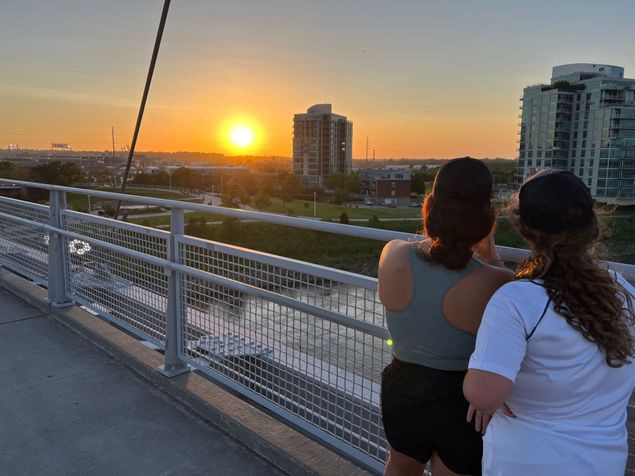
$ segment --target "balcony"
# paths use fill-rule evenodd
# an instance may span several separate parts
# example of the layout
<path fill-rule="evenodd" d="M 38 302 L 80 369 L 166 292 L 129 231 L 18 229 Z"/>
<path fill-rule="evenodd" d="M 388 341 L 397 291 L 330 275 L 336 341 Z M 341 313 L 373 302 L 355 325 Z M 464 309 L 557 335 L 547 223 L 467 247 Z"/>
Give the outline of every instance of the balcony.
<path fill-rule="evenodd" d="M 158 371 L 169 379 L 192 370 L 240 395 L 374 473 L 381 472 L 388 452 L 379 407 L 380 373 L 391 357 L 389 335 L 385 326 L 383 308 L 376 295 L 377 282 L 374 278 L 186 235 L 184 231 L 184 209 L 311 230 L 383 241 L 414 238 L 411 234 L 292 217 L 91 190 L 17 182 L 21 185 L 50 191 L 49 207 L 0 196 L 0 265 L 47 289 L 45 293 L 51 306 L 81 305 L 99 319 L 105 320 L 161 352 L 162 366 Z M 67 192 L 170 208 L 171 218 L 170 232 L 73 211 L 65 207 Z M 525 250 L 499 247 L 500 254 L 506 261 L 519 262 L 529 253 Z M 631 280 L 635 282 L 635 265 L 609 263 Z"/>

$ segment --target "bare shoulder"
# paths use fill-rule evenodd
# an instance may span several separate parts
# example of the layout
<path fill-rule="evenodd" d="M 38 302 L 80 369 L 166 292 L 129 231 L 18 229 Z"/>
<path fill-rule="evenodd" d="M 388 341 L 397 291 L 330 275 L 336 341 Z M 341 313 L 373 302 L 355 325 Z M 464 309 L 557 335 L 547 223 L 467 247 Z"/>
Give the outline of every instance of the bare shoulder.
<path fill-rule="evenodd" d="M 403 240 L 394 240 L 387 243 L 384 247 L 381 254 L 379 266 L 380 270 L 396 269 L 401 268 L 408 263 L 408 250 L 410 243 Z"/>
<path fill-rule="evenodd" d="M 402 240 L 392 240 L 385 245 L 382 251 L 382 256 L 392 254 L 404 253 L 407 249 L 410 244 L 408 241 Z"/>
<path fill-rule="evenodd" d="M 382 251 L 379 264 L 378 275 L 378 291 L 380 299 L 386 308 L 397 311 L 404 308 L 410 300 L 412 295 L 412 280 L 410 264 L 408 257 L 408 249 L 411 243 L 401 240 L 393 240 L 386 245 Z"/>
<path fill-rule="evenodd" d="M 485 264 L 462 279 L 447 292 L 443 304 L 443 308 L 446 319 L 456 327 L 467 332 L 475 334 L 479 326 L 482 315 L 489 300 L 500 287 L 513 280 L 514 274 L 509 270 Z"/>
<path fill-rule="evenodd" d="M 494 287 L 494 290 L 513 280 L 515 275 L 510 269 L 485 264 L 473 273 L 475 279 L 483 282 L 488 287 Z"/>

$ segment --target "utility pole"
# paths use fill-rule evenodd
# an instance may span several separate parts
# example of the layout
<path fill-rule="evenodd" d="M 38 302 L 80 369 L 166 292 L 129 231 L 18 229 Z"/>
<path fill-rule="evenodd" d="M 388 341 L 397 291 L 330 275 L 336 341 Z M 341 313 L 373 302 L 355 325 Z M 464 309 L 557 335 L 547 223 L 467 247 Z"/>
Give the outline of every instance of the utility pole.
<path fill-rule="evenodd" d="M 114 163 L 116 158 L 115 151 L 115 138 L 114 125 L 111 129 L 112 135 L 112 155 L 113 163 Z"/>
<path fill-rule="evenodd" d="M 365 168 L 367 169 L 369 168 L 368 157 L 369 146 L 368 139 L 368 135 L 366 138 L 365 157 Z"/>

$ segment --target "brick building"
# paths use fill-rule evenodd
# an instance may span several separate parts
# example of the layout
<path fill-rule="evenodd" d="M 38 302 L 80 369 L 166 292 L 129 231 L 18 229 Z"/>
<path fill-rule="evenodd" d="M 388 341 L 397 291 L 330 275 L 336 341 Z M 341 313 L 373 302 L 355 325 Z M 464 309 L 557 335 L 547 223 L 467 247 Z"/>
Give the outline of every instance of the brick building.
<path fill-rule="evenodd" d="M 410 169 L 398 168 L 379 168 L 377 169 L 370 169 L 360 170 L 358 174 L 362 187 L 362 192 L 367 202 L 380 205 L 397 206 L 404 206 L 410 204 L 411 184 L 411 174 Z"/>

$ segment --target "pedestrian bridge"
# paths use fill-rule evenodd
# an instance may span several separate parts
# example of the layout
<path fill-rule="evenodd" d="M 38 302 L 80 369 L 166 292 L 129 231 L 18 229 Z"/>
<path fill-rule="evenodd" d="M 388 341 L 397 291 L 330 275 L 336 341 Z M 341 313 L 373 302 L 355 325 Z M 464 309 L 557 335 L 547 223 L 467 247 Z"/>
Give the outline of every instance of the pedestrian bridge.
<path fill-rule="evenodd" d="M 49 207 L 0 196 L 0 286 L 7 288 L 0 292 L 0 341 L 7 356 L 2 370 L 4 415 L 10 415 L 9 431 L 0 430 L 1 446 L 10 448 L 9 458 L 0 456 L 0 473 L 36 456 L 32 472 L 69 473 L 46 455 L 58 449 L 67 452 L 75 470 L 108 460 L 102 472 L 127 474 L 116 468 L 140 452 L 148 470 L 129 474 L 198 472 L 209 475 L 211 467 L 233 468 L 236 474 L 275 474 L 276 469 L 210 426 L 200 425 L 196 417 L 79 339 L 45 318 L 47 314 L 84 335 L 125 363 L 107 329 L 114 329 L 126 339 L 124 355 L 145 355 L 144 366 L 134 362 L 133 368 L 157 386 L 187 400 L 191 382 L 213 382 L 229 392 L 217 405 L 236 395 L 347 459 L 330 468 L 353 463 L 347 471 L 381 472 L 388 451 L 379 411 L 380 371 L 390 360 L 390 344 L 374 278 L 185 235 L 184 209 L 326 232 L 386 241 L 396 238 L 417 239 L 404 233 L 181 202 L 19 181 L 22 186 L 50 190 Z M 171 212 L 170 232 L 67 210 L 65 195 L 69 192 L 169 208 Z M 498 247 L 503 259 L 519 263 L 528 251 Z M 630 280 L 635 281 L 635 265 L 610 263 Z M 286 466 L 272 455 L 273 464 L 287 472 L 299 472 L 301 466 Z M 263 440 L 252 447 L 266 457 L 276 452 L 259 451 Z M 189 466 L 173 467 L 184 454 Z M 32 305 L 16 299 L 8 290 L 26 298 Z"/>

